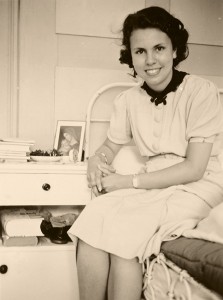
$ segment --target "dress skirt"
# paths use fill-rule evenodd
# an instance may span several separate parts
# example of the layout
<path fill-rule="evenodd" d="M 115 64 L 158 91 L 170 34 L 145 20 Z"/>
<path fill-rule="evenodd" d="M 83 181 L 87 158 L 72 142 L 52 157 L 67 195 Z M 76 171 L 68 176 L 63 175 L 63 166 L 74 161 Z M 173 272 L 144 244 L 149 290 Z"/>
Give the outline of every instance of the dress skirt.
<path fill-rule="evenodd" d="M 211 208 L 223 201 L 223 174 L 220 165 L 216 159 L 209 161 L 207 170 L 203 178 L 196 182 L 184 185 L 178 185 L 163 189 L 154 189 L 150 190 L 140 189 L 122 189 L 93 198 L 86 206 L 80 215 L 68 232 L 72 239 L 78 238 L 90 245 L 97 248 L 126 259 L 138 258 L 142 263 L 145 259 L 153 254 L 158 255 L 162 242 L 174 239 L 182 235 L 185 230 L 194 228 L 200 220 L 207 216 Z M 183 158 L 175 157 L 169 157 L 164 155 L 154 159 L 150 159 L 145 166 L 145 171 L 149 172 L 163 168 L 179 162 Z"/>

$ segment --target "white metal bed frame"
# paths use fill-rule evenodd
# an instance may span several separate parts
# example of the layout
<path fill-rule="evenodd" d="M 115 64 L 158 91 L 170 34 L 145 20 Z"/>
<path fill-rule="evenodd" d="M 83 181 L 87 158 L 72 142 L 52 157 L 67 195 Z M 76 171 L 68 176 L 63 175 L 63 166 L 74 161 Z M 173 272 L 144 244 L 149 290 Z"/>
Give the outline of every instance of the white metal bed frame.
<path fill-rule="evenodd" d="M 96 102 L 101 95 L 107 91 L 113 88 L 120 87 L 124 87 L 129 88 L 138 85 L 138 83 L 124 82 L 116 82 L 114 83 L 113 83 L 105 85 L 98 90 L 96 92 L 91 98 L 88 105 L 87 109 L 86 120 L 85 142 L 85 157 L 86 159 L 89 157 L 90 131 L 91 122 L 107 122 L 107 120 L 99 119 L 93 119 L 91 118 L 93 107 Z"/>

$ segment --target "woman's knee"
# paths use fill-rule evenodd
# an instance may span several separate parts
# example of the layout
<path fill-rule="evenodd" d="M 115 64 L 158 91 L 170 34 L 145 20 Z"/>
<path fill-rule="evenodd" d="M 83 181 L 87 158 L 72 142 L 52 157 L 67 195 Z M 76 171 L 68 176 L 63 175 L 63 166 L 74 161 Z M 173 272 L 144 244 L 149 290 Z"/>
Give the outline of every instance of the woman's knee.
<path fill-rule="evenodd" d="M 110 254 L 110 258 L 111 264 L 119 266 L 120 265 L 132 265 L 130 264 L 135 265 L 140 265 L 137 258 L 130 259 L 126 259 L 113 254 Z"/>
<path fill-rule="evenodd" d="M 82 249 L 83 248 L 84 249 L 91 248 L 91 246 L 82 240 L 79 239 L 78 242 L 77 247 L 78 249 Z"/>
<path fill-rule="evenodd" d="M 91 257 L 94 251 L 93 247 L 81 240 L 78 240 L 77 249 L 77 260 L 85 259 L 86 260 Z"/>
<path fill-rule="evenodd" d="M 77 252 L 83 251 L 81 250 L 83 249 L 84 250 L 88 248 L 90 246 L 88 244 L 83 241 L 79 239 L 77 245 Z"/>
<path fill-rule="evenodd" d="M 84 261 L 89 261 L 90 258 L 91 262 L 93 260 L 97 261 L 98 260 L 108 260 L 108 253 L 100 249 L 94 247 L 81 240 L 78 241 L 77 250 L 77 260 L 82 259 L 86 260 Z"/>

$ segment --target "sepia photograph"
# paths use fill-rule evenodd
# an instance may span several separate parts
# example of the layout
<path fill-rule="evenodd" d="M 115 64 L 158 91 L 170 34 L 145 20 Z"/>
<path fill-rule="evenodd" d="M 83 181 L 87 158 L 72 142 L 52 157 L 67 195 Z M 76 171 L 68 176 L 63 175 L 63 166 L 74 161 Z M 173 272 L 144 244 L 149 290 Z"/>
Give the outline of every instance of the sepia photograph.
<path fill-rule="evenodd" d="M 223 300 L 223 85 L 223 0 L 0 0 L 0 248 L 0 300 L 134 300 Z"/>
<path fill-rule="evenodd" d="M 75 162 L 77 161 L 81 161 L 83 150 L 83 145 L 85 129 L 85 122 L 69 121 L 65 121 L 59 120 L 57 123 L 56 133 L 55 136 L 54 147 L 58 152 L 60 154 L 63 156 L 69 156 L 70 160 Z"/>

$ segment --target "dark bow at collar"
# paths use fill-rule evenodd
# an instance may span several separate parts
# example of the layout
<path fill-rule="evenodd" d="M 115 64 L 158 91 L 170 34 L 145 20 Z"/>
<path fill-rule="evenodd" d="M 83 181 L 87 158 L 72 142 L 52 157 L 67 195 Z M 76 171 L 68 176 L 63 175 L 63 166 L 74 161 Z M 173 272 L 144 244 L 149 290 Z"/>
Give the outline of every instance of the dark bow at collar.
<path fill-rule="evenodd" d="M 153 90 L 148 86 L 146 82 L 145 81 L 141 87 L 141 88 L 145 90 L 150 97 L 151 95 L 151 99 L 150 99 L 153 104 L 154 102 L 156 106 L 162 103 L 163 103 L 165 106 L 167 102 L 166 101 L 167 95 L 168 93 L 176 91 L 178 87 L 182 82 L 184 78 L 188 73 L 180 71 L 173 69 L 173 73 L 172 78 L 170 82 L 165 89 L 161 92 L 157 92 Z"/>

